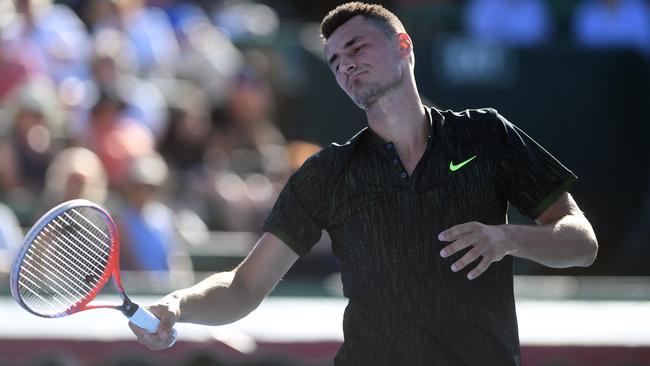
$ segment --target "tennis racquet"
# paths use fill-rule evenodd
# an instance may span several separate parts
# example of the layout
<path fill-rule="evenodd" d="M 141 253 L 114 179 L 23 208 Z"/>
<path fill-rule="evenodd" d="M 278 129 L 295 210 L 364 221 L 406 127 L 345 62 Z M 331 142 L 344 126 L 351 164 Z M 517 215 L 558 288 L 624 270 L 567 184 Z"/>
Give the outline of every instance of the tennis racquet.
<path fill-rule="evenodd" d="M 156 332 L 160 320 L 146 309 L 132 302 L 126 294 L 120 279 L 119 262 L 119 238 L 116 226 L 108 212 L 91 201 L 80 199 L 65 202 L 53 208 L 37 221 L 24 238 L 21 248 L 13 264 L 10 277 L 12 295 L 23 308 L 36 315 L 50 318 L 66 316 L 89 309 L 108 308 L 119 310 L 133 323 L 151 333 Z M 90 303 L 112 276 L 115 287 L 123 300 L 121 305 Z"/>

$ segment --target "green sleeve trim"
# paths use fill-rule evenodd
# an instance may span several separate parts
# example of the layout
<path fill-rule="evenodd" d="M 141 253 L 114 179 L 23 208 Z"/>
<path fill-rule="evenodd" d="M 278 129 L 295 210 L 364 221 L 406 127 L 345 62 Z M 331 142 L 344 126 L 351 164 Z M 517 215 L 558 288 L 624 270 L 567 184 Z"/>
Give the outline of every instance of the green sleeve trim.
<path fill-rule="evenodd" d="M 577 177 L 575 175 L 571 174 L 564 182 L 560 187 L 560 188 L 543 200 L 531 213 L 529 217 L 534 220 L 536 219 L 547 209 L 565 192 L 569 189 L 571 185 L 577 181 Z"/>
<path fill-rule="evenodd" d="M 264 227 L 265 231 L 270 233 L 276 236 L 298 255 L 301 256 L 305 255 L 307 252 L 299 246 L 295 240 L 281 230 L 275 227 Z"/>

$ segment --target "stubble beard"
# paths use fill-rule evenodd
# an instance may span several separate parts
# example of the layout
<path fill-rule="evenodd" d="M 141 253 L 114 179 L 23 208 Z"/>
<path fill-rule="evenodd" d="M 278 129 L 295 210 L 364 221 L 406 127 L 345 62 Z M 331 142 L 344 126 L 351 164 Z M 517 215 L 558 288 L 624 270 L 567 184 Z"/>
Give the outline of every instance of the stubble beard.
<path fill-rule="evenodd" d="M 399 69 L 393 78 L 385 82 L 377 81 L 369 83 L 365 85 L 361 85 L 356 94 L 351 95 L 352 99 L 359 108 L 365 110 L 371 107 L 383 96 L 387 94 L 390 91 L 397 88 L 402 82 L 404 75 L 403 71 Z"/>

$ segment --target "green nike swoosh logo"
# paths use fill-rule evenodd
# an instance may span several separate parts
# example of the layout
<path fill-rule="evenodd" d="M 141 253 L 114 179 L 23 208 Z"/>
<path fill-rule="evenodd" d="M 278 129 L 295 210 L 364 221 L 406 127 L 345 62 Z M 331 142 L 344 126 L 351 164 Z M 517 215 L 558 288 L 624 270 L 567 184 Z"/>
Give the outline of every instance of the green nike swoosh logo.
<path fill-rule="evenodd" d="M 467 164 L 475 158 L 476 158 L 476 155 L 475 155 L 470 158 L 456 165 L 454 165 L 453 161 L 450 161 L 449 167 L 450 171 L 454 172 L 461 168 Z"/>

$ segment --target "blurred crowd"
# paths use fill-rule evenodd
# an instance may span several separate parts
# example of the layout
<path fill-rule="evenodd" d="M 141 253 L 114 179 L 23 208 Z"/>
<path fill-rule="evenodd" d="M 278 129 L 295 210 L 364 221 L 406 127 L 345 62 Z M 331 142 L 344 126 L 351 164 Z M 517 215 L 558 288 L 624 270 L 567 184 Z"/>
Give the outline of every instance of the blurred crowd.
<path fill-rule="evenodd" d="M 120 229 L 124 269 L 163 271 L 188 265 L 179 253 L 179 230 L 257 231 L 289 174 L 307 157 L 319 149 L 317 145 L 302 141 L 287 141 L 274 121 L 275 103 L 270 80 L 270 58 L 263 51 L 235 46 L 234 40 L 251 36 L 264 37 L 278 28 L 278 15 L 267 6 L 249 3 L 224 5 L 214 12 L 189 2 L 148 2 L 141 0 L 94 1 L 82 2 L 76 7 L 47 0 L 0 1 L 0 198 L 3 204 L 0 214 L 0 248 L 11 249 L 20 243 L 20 228 L 30 227 L 34 220 L 56 204 L 74 198 L 86 198 L 110 209 Z"/>
<path fill-rule="evenodd" d="M 84 1 L 0 0 L 0 254 L 0 272 L 6 272 L 23 230 L 54 205 L 72 198 L 87 198 L 110 209 L 120 228 L 124 269 L 156 271 L 192 268 L 177 234 L 183 231 L 257 231 L 288 177 L 308 157 L 320 149 L 317 143 L 288 138 L 279 115 L 277 80 L 291 72 L 292 61 L 278 56 L 271 47 L 255 47 L 256 41 L 273 39 L 285 19 L 317 22 L 324 13 L 310 20 L 309 10 L 333 8 L 332 2 L 250 1 L 97 0 Z M 459 31 L 472 37 L 522 47 L 539 46 L 554 39 L 558 26 L 546 0 L 494 0 L 444 1 L 404 0 L 382 3 L 405 15 L 426 10 L 462 9 L 457 30 L 452 24 L 447 31 Z M 570 26 L 572 37 L 583 47 L 622 47 L 650 53 L 650 5 L 646 0 L 586 0 L 573 2 Z M 432 27 L 432 35 L 446 30 Z M 317 36 L 310 41 L 319 46 Z"/>

